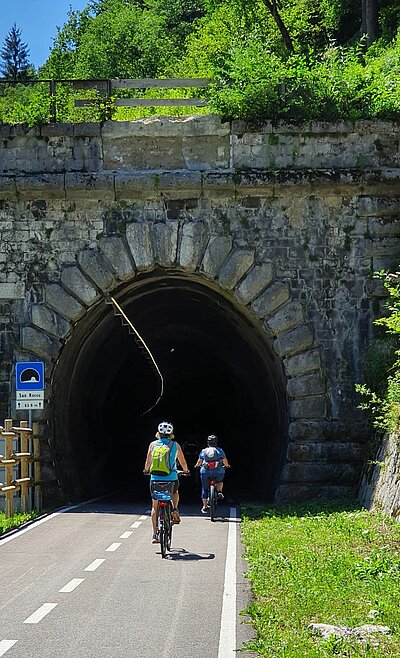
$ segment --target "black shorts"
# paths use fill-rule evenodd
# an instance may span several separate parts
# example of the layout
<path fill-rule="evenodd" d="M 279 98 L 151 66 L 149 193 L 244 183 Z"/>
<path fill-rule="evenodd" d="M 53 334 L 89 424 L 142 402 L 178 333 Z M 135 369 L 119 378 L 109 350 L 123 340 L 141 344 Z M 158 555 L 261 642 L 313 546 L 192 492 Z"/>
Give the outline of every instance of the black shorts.
<path fill-rule="evenodd" d="M 152 497 L 153 491 L 157 489 L 167 491 L 172 495 L 178 491 L 179 487 L 179 479 L 171 481 L 153 480 L 150 481 L 150 492 Z"/>

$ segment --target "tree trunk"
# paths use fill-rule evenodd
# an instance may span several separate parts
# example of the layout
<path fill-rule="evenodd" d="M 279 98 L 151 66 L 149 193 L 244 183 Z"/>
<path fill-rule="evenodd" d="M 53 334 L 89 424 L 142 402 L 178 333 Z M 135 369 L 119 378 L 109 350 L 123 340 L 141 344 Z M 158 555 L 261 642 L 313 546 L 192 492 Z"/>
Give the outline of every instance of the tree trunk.
<path fill-rule="evenodd" d="M 366 35 L 367 41 L 367 45 L 370 46 L 376 39 L 378 35 L 378 0 L 362 0 L 362 19 L 361 34 Z"/>
<path fill-rule="evenodd" d="M 276 22 L 277 26 L 280 31 L 285 45 L 289 52 L 293 53 L 294 49 L 292 41 L 288 31 L 279 13 L 277 6 L 277 0 L 262 0 L 264 4 L 270 12 Z"/>

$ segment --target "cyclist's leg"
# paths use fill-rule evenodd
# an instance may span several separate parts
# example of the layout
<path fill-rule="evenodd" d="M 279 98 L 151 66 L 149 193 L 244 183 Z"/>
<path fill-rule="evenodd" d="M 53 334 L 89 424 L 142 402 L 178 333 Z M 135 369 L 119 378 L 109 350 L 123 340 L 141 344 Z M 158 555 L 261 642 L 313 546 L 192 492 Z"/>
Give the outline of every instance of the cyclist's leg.
<path fill-rule="evenodd" d="M 152 502 L 151 517 L 153 534 L 152 537 L 152 541 L 154 541 L 159 538 L 158 537 L 157 521 L 158 507 L 158 501 L 153 499 L 152 498 Z"/>
<path fill-rule="evenodd" d="M 202 492 L 201 497 L 202 495 L 202 502 L 203 506 L 201 511 L 204 513 L 207 511 L 208 500 L 209 490 L 209 485 L 210 479 L 209 475 L 206 471 L 205 473 L 201 473 Z"/>
<path fill-rule="evenodd" d="M 222 489 L 223 491 L 223 480 L 225 475 L 225 471 L 222 471 L 215 474 L 215 488 L 217 492 L 218 495 L 219 493 L 219 498 L 223 498 Z"/>
<path fill-rule="evenodd" d="M 175 525 L 176 524 L 180 522 L 180 517 L 178 509 L 179 501 L 179 480 L 175 480 L 177 481 L 173 481 L 172 499 L 172 503 L 173 507 L 171 514 L 172 521 Z"/>

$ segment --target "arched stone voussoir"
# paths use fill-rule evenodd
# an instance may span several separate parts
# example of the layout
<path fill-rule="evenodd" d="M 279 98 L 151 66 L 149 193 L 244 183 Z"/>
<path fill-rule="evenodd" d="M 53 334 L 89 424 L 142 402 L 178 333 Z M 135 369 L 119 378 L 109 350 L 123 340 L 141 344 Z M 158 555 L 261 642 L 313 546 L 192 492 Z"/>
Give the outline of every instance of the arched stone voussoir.
<path fill-rule="evenodd" d="M 210 237 L 201 265 L 200 270 L 207 278 L 215 279 L 218 275 L 222 265 L 232 248 L 232 240 L 231 236 L 221 236 L 215 235 Z"/>
<path fill-rule="evenodd" d="M 175 221 L 166 223 L 162 222 L 155 223 L 153 227 L 153 235 L 154 255 L 156 263 L 163 267 L 171 267 L 177 263 L 178 238 L 179 223 Z"/>
<path fill-rule="evenodd" d="M 314 343 L 314 334 L 312 326 L 309 324 L 303 323 L 297 327 L 278 336 L 274 343 L 274 348 L 279 357 L 288 357 L 299 353 L 309 349 Z"/>
<path fill-rule="evenodd" d="M 59 338 L 64 338 L 69 332 L 71 328 L 71 324 L 52 309 L 51 309 L 44 304 L 34 304 L 32 307 L 32 322 L 34 326 L 46 332 L 47 333 Z"/>
<path fill-rule="evenodd" d="M 262 291 L 270 285 L 273 279 L 274 271 L 272 263 L 263 263 L 253 267 L 239 284 L 234 292 L 236 298 L 239 303 L 246 305 L 253 301 Z"/>
<path fill-rule="evenodd" d="M 134 261 L 138 270 L 140 271 L 153 269 L 155 265 L 152 226 L 151 222 L 137 222 L 126 225 L 126 238 Z"/>
<path fill-rule="evenodd" d="M 221 269 L 218 276 L 218 282 L 224 289 L 232 290 L 244 276 L 254 263 L 254 250 L 238 249 L 234 249 L 228 256 L 222 265 Z"/>
<path fill-rule="evenodd" d="M 288 282 L 275 281 L 258 297 L 252 302 L 251 307 L 254 314 L 260 319 L 264 318 L 271 315 L 279 308 L 289 301 L 290 297 L 290 288 Z"/>
<path fill-rule="evenodd" d="M 107 261 L 99 251 L 91 249 L 86 249 L 78 254 L 78 262 L 83 272 L 100 290 L 105 291 L 109 290 L 117 284 L 117 279 L 113 273 Z"/>
<path fill-rule="evenodd" d="M 276 336 L 277 336 L 294 328 L 304 322 L 304 315 L 302 306 L 297 302 L 289 302 L 282 307 L 266 320 L 267 328 Z"/>
<path fill-rule="evenodd" d="M 187 222 L 183 225 L 178 258 L 178 265 L 188 272 L 195 272 L 198 268 L 205 250 L 208 238 L 207 226 L 204 221 L 192 222 Z"/>
<path fill-rule="evenodd" d="M 299 375 L 288 380 L 287 385 L 287 392 L 290 398 L 296 399 L 309 396 L 324 395 L 326 391 L 325 388 L 325 379 L 320 371 L 308 374 Z"/>
<path fill-rule="evenodd" d="M 46 284 L 45 291 L 45 300 L 48 305 L 67 319 L 71 321 L 76 321 L 82 317 L 86 312 L 86 308 L 76 299 L 71 295 L 60 285 L 56 283 Z"/>
<path fill-rule="evenodd" d="M 110 236 L 99 238 L 98 245 L 101 252 L 110 264 L 118 279 L 123 280 L 131 278 L 135 273 L 135 266 L 133 260 L 123 239 L 123 238 L 117 235 Z"/>
<path fill-rule="evenodd" d="M 325 395 L 311 395 L 309 396 L 291 400 L 289 405 L 291 418 L 295 420 L 304 419 L 324 419 L 327 415 L 327 407 Z"/>
<path fill-rule="evenodd" d="M 62 272 L 61 277 L 61 281 L 63 285 L 67 290 L 78 298 L 85 305 L 89 306 L 97 300 L 100 295 L 96 288 L 92 284 L 81 271 L 77 266 L 67 266 Z"/>
<path fill-rule="evenodd" d="M 283 364 L 285 372 L 288 377 L 292 377 L 320 370 L 321 368 L 321 358 L 319 348 L 315 348 L 310 350 L 299 353 L 292 356 L 289 356 L 283 360 Z"/>
<path fill-rule="evenodd" d="M 22 328 L 21 343 L 22 349 L 39 356 L 44 356 L 49 357 L 52 359 L 56 359 L 59 353 L 60 347 L 60 340 L 34 327 L 27 326 Z"/>

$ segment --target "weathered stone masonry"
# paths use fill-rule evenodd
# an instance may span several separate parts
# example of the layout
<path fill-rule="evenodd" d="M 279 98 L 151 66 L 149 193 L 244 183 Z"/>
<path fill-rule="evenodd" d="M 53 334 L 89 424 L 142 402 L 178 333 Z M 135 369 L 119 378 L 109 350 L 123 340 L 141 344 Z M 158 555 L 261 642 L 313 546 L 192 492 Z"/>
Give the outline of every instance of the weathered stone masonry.
<path fill-rule="evenodd" d="M 287 427 L 282 436 L 288 447 L 277 493 L 277 500 L 348 494 L 357 486 L 363 451 L 363 426 L 354 402 L 353 385 L 361 376 L 361 355 L 372 330 L 372 320 L 381 309 L 385 293 L 371 276 L 372 271 L 392 266 L 399 253 L 400 182 L 398 124 L 388 122 L 286 124 L 268 124 L 254 132 L 242 123 L 222 124 L 217 116 L 173 120 L 168 118 L 119 123 L 58 125 L 27 130 L 22 127 L 0 127 L 0 416 L 14 413 L 13 362 L 41 357 L 47 364 L 46 398 L 52 399 L 52 375 L 63 347 L 89 309 L 106 293 L 154 268 L 180 272 L 213 286 L 262 327 L 282 365 L 288 403 Z M 51 442 L 51 403 L 42 415 L 48 460 L 47 477 L 52 478 L 58 469 Z"/>

